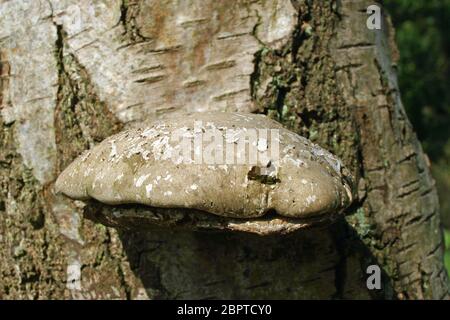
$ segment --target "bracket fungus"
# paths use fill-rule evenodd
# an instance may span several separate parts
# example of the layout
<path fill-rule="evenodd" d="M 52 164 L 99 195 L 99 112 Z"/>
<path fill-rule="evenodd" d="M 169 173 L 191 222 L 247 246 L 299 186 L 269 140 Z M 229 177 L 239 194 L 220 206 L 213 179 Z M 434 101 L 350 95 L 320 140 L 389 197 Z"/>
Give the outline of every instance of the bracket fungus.
<path fill-rule="evenodd" d="M 184 114 L 141 124 L 137 127 L 128 129 L 110 137 L 81 155 L 60 174 L 55 185 L 56 191 L 76 200 L 90 201 L 97 210 L 90 216 L 104 224 L 126 228 L 147 225 L 180 226 L 196 229 L 213 229 L 232 230 L 262 234 L 285 233 L 302 228 L 318 222 L 333 220 L 352 202 L 351 176 L 334 155 L 308 140 L 284 128 L 278 123 L 263 115 L 238 113 L 210 112 Z"/>

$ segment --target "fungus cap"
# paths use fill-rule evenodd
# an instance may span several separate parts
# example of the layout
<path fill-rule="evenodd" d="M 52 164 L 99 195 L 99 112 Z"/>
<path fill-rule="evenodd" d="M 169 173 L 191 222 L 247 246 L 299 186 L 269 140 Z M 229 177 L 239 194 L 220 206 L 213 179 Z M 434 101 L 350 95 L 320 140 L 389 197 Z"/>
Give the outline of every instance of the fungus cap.
<path fill-rule="evenodd" d="M 98 145 L 82 154 L 61 173 L 55 184 L 56 191 L 76 200 L 94 199 L 107 205 L 139 204 L 157 208 L 178 208 L 198 210 L 219 216 L 235 219 L 246 219 L 262 217 L 270 211 L 282 217 L 301 219 L 342 212 L 352 202 L 351 179 L 345 172 L 340 160 L 330 153 L 307 139 L 284 128 L 278 123 L 263 115 L 219 112 L 187 114 L 143 124 L 138 127 L 125 130 L 106 139 Z"/>

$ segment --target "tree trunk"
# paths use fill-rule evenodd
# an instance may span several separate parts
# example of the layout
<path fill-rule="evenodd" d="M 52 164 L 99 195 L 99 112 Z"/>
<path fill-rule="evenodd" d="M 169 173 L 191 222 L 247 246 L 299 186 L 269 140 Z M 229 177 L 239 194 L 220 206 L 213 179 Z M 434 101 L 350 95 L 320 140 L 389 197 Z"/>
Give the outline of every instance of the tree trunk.
<path fill-rule="evenodd" d="M 427 159 L 405 114 L 400 98 L 395 69 L 397 56 L 390 19 L 384 15 L 381 30 L 369 30 L 366 26 L 368 1 L 247 0 L 133 1 L 34 1 L 13 0 L 0 2 L 0 262 L 0 298 L 130 298 L 347 298 L 449 298 L 448 277 L 443 265 L 443 245 L 437 197 Z M 288 236 L 263 237 L 236 233 L 205 233 L 159 229 L 147 233 L 118 231 L 83 218 L 83 205 L 54 194 L 53 183 L 59 173 L 81 152 L 131 123 L 183 110 L 200 111 L 217 110 L 265 113 L 339 156 L 357 177 L 358 198 L 341 221 L 322 229 L 301 230 Z M 366 267 L 377 263 L 383 270 L 382 290 L 367 290 Z"/>

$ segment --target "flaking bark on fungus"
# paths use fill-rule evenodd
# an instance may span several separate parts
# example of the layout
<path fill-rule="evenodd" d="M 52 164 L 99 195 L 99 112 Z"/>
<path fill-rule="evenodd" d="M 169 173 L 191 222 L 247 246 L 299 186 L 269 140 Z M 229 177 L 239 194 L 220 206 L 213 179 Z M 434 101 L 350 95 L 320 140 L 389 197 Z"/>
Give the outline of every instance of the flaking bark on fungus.
<path fill-rule="evenodd" d="M 55 184 L 56 190 L 73 199 L 80 200 L 94 199 L 107 205 L 138 204 L 149 206 L 148 221 L 154 223 L 156 216 L 160 215 L 161 224 L 174 224 L 180 213 L 192 221 L 196 229 L 207 228 L 208 222 L 211 228 L 228 229 L 260 233 L 282 233 L 295 230 L 318 221 L 334 220 L 352 201 L 351 177 L 338 159 L 325 150 L 306 139 L 285 129 L 279 124 L 263 115 L 216 112 L 187 114 L 141 125 L 112 136 L 79 157 L 61 174 Z M 136 214 L 136 209 L 120 214 L 118 208 L 110 207 L 110 212 L 102 210 L 108 217 L 120 216 L 131 217 L 132 213 L 141 220 L 145 220 L 145 213 Z M 194 221 L 197 214 L 200 221 Z M 219 217 L 208 217 L 212 214 Z"/>

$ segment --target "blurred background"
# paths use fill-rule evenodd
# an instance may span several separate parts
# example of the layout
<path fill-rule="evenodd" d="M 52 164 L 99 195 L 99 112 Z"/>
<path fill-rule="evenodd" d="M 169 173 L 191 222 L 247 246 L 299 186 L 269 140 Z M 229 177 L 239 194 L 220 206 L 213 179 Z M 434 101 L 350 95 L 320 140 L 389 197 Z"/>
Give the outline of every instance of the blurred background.
<path fill-rule="evenodd" d="M 384 4 L 391 16 L 396 30 L 396 38 L 400 53 L 400 61 L 398 66 L 400 87 L 404 105 L 411 121 L 423 146 L 431 161 L 432 172 L 436 182 L 440 200 L 442 222 L 445 229 L 445 237 L 446 249 L 445 260 L 447 271 L 450 275 L 450 136 L 450 0 L 385 0 Z"/>

